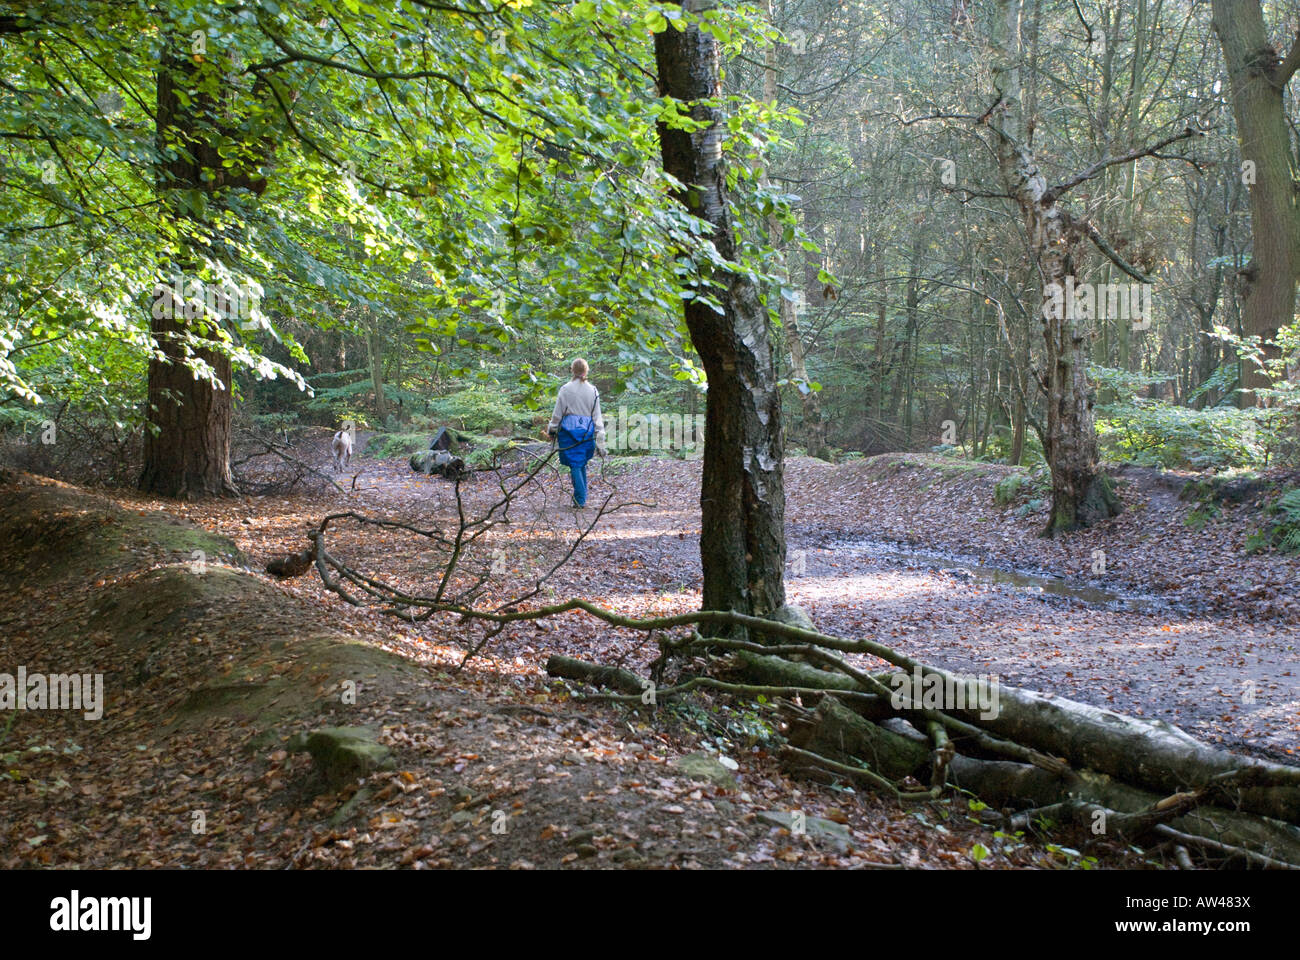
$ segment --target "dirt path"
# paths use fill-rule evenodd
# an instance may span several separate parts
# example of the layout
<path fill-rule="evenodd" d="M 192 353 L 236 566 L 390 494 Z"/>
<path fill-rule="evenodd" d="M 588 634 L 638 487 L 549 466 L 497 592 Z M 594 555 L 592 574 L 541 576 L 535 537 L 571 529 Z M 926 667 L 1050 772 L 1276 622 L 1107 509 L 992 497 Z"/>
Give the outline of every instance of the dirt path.
<path fill-rule="evenodd" d="M 920 809 L 786 779 L 761 732 L 763 710 L 704 698 L 662 706 L 652 720 L 606 703 L 577 701 L 543 673 L 545 658 L 555 652 L 643 671 L 657 651 L 646 637 L 573 615 L 507 629 L 463 673 L 455 670 L 480 628 L 445 618 L 415 626 L 345 604 L 312 573 L 280 584 L 260 572 L 267 558 L 303 547 L 303 533 L 327 513 L 348 510 L 447 528 L 458 507 L 452 483 L 411 473 L 404 462 L 357 458 L 337 491 L 183 505 L 110 490 L 110 498 L 147 527 L 133 540 L 104 539 L 101 552 L 74 549 L 67 579 L 54 591 L 30 574 L 42 551 L 12 567 L 13 587 L 0 598 L 0 648 L 9 662 L 39 665 L 55 655 L 107 669 L 126 706 L 111 703 L 104 723 L 87 727 L 70 717 L 25 715 L 17 743 L 8 745 L 0 812 L 9 865 L 409 866 L 971 866 L 974 844 L 992 848 L 980 866 L 1067 866 L 1076 855 L 1032 842 L 998 840 L 966 819 L 960 799 Z M 1230 547 L 1251 518 L 1225 515 L 1219 527 L 1175 545 L 1162 533 L 1181 525 L 1175 500 L 1166 514 L 1135 509 L 1105 530 L 1051 544 L 1031 537 L 1034 520 L 991 505 L 998 469 L 985 474 L 920 464 L 899 474 L 886 463 L 831 465 L 802 458 L 789 463 L 789 593 L 827 632 L 871 636 L 928 661 L 1179 724 L 1205 739 L 1290 758 L 1298 740 L 1293 559 L 1239 557 Z M 626 505 L 601 521 L 569 563 L 542 585 L 541 600 L 578 595 L 630 614 L 672 613 L 699 605 L 698 462 L 639 460 L 594 473 L 590 502 Z M 548 471 L 527 487 L 481 548 L 500 563 L 484 603 L 518 596 L 594 514 L 570 509 L 567 477 Z M 372 775 L 363 789 L 334 794 L 310 786 L 311 765 L 276 745 L 337 715 L 331 722 L 372 725 L 398 758 L 397 770 Z M 1162 578 L 1144 593 L 1172 605 L 1149 613 L 1097 608 L 1012 585 L 984 582 L 948 555 L 1070 578 L 1068 586 L 1130 591 L 1146 544 L 1159 543 Z M 341 526 L 330 537 L 332 553 L 403 588 L 427 590 L 438 564 L 416 537 Z M 247 557 L 203 588 L 238 584 L 248 603 L 194 595 L 183 516 L 228 539 Z M 73 493 L 59 530 L 51 513 L 13 529 L 17 544 L 36 529 L 64 544 L 70 530 L 96 530 Z M 770 820 L 796 810 L 846 828 L 846 841 L 795 837 Z M 737 760 L 736 783 L 724 787 L 685 773 L 681 765 L 692 752 Z M 1212 616 L 1178 609 L 1188 591 L 1221 596 L 1242 577 L 1259 587 Z M 1116 574 L 1101 584 L 1076 583 L 1079 568 L 1099 542 L 1114 556 Z M 1055 843 L 1083 845 L 1113 867 L 1143 865 L 1127 848 L 1068 834 Z M 481 514 L 500 493 L 481 475 L 461 488 L 465 512 Z M 868 544 L 872 538 L 921 543 L 944 556 L 914 556 Z M 336 684 L 350 676 L 367 692 L 354 708 L 340 706 Z M 217 824 L 208 840 L 194 840 L 187 820 L 197 808 Z M 105 600 L 137 597 L 151 605 L 144 619 Z M 328 463 L 327 434 L 308 452 L 321 467 Z M 155 594 L 157 576 L 180 592 L 175 602 Z M 167 555 L 147 546 L 181 537 Z M 1254 681 L 1254 704 L 1240 696 L 1246 681 Z M 489 829 L 501 815 L 509 819 L 505 835 Z"/>
<path fill-rule="evenodd" d="M 1042 518 L 995 505 L 992 487 L 1007 469 L 980 465 L 974 470 L 920 457 L 883 458 L 836 467 L 803 457 L 788 464 L 788 593 L 826 632 L 869 636 L 926 661 L 1134 714 L 1165 719 L 1208 741 L 1292 761 L 1300 739 L 1300 561 L 1293 557 L 1247 557 L 1238 548 L 1255 515 L 1229 511 L 1197 535 L 1182 523 L 1191 508 L 1157 484 L 1123 487 L 1129 510 L 1107 527 L 1056 542 L 1034 536 Z M 698 462 L 642 458 L 601 474 L 594 461 L 590 504 L 639 502 L 604 519 L 570 564 L 547 583 L 550 596 L 582 595 L 627 612 L 677 611 L 698 604 Z M 548 469 L 519 499 L 510 531 L 493 541 L 510 569 L 499 584 L 502 595 L 526 582 L 535 545 L 563 543 L 591 514 L 568 509 L 568 478 Z M 552 651 L 642 668 L 654 653 L 640 637 L 605 628 L 575 615 L 560 625 L 522 626 L 504 633 L 494 647 L 502 657 L 526 657 L 534 666 Z M 455 512 L 452 484 L 411 473 L 403 460 L 361 460 L 350 470 L 361 473 L 348 505 L 391 515 L 429 520 Z M 941 559 L 907 556 L 906 543 L 884 555 L 861 544 L 877 536 L 969 555 L 997 570 L 1036 570 L 1088 598 L 1100 588 L 1146 598 L 1155 611 L 1133 612 L 1043 593 L 1032 584 L 982 582 Z M 377 552 L 359 541 L 354 545 L 380 569 L 397 572 L 401 553 L 415 545 L 385 544 Z M 482 478 L 464 486 L 465 503 L 482 510 L 499 492 Z M 1108 554 L 1107 576 L 1090 575 L 1098 549 Z M 264 516 L 255 522 L 281 529 L 286 517 Z M 294 519 L 312 515 L 312 504 L 297 502 Z M 247 536 L 240 546 L 265 550 L 265 544 Z M 1218 606 L 1218 613 L 1188 608 Z"/>
<path fill-rule="evenodd" d="M 49 480 L 0 475 L 0 665 L 42 676 L 74 672 L 102 677 L 95 705 L 10 712 L 0 730 L 0 868 L 251 867 L 557 868 L 954 867 L 1067 866 L 1081 855 L 1031 840 L 1001 843 L 969 819 L 938 828 L 949 803 L 920 810 L 849 790 L 829 791 L 785 778 L 773 754 L 727 725 L 742 712 L 727 704 L 666 704 L 653 715 L 572 697 L 567 686 L 541 675 L 534 658 L 493 650 L 458 672 L 464 649 L 344 606 L 303 580 L 290 591 L 251 570 L 233 542 L 127 497 L 121 503 Z M 294 751 L 294 735 L 339 726 L 364 729 L 391 762 L 366 774 L 327 779 L 315 760 Z M 265 499 L 209 514 L 245 542 L 264 548 L 269 521 L 287 530 L 303 519 Z M 1105 841 L 1094 851 L 1108 865 L 1135 865 L 1132 852 Z M 579 639 L 548 626 L 537 644 L 553 648 Z M 784 825 L 796 814 L 808 816 L 809 832 L 795 837 Z M 739 758 L 730 771 L 718 759 L 720 751 Z M 1058 843 L 1081 845 L 1068 830 Z"/>

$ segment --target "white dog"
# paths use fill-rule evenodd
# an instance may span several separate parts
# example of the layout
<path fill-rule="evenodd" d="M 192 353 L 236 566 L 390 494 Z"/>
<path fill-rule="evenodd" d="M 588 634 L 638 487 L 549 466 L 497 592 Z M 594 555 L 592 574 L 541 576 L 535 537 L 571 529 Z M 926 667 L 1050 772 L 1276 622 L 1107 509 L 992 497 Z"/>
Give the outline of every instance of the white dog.
<path fill-rule="evenodd" d="M 353 449 L 353 441 L 351 433 L 345 430 L 340 430 L 334 436 L 331 443 L 331 448 L 335 470 L 343 470 L 348 466 Z"/>

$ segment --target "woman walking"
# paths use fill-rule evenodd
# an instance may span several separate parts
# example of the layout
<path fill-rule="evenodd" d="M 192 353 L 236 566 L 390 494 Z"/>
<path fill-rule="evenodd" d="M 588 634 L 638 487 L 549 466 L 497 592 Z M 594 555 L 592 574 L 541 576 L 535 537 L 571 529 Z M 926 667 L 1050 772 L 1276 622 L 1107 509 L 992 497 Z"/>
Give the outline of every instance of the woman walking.
<path fill-rule="evenodd" d="M 553 413 L 547 428 L 548 437 L 558 441 L 560 463 L 569 467 L 573 485 L 573 507 L 585 507 L 587 495 L 587 464 L 595 452 L 605 457 L 605 432 L 598 391 L 587 379 L 589 368 L 585 359 L 577 358 L 571 364 L 572 379 L 559 389 Z"/>

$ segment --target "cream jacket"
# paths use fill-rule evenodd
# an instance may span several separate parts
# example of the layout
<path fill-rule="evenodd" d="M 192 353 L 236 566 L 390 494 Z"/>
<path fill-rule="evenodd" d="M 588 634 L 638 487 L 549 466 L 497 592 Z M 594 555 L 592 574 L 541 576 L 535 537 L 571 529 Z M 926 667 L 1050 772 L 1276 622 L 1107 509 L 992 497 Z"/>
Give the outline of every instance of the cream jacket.
<path fill-rule="evenodd" d="M 587 381 L 575 378 L 562 385 L 557 394 L 556 404 L 547 429 L 552 434 L 558 431 L 559 424 L 565 415 L 572 414 L 591 417 L 594 422 L 596 430 L 596 443 L 598 448 L 603 448 L 605 441 L 605 428 L 597 389 Z"/>

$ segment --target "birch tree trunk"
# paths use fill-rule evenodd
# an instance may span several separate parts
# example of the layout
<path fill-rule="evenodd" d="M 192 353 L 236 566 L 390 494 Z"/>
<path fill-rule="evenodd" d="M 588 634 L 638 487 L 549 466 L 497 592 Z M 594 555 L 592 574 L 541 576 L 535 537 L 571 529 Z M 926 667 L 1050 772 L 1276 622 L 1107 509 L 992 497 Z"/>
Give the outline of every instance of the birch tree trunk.
<path fill-rule="evenodd" d="M 742 274 L 730 273 L 715 280 L 714 292 L 721 299 L 722 315 L 697 297 L 684 302 L 685 321 L 708 380 L 701 502 L 702 524 L 703 608 L 769 616 L 784 605 L 784 531 L 783 440 L 780 403 L 765 308 L 756 285 Z M 681 31 L 670 26 L 655 36 L 655 56 L 661 95 L 681 101 L 681 111 L 704 125 L 691 133 L 660 121 L 659 131 L 664 169 L 686 186 L 679 199 L 693 215 L 712 225 L 712 240 L 719 254 L 730 261 L 735 256 L 734 225 L 728 204 L 721 146 L 725 131 L 722 112 L 714 100 L 720 96 L 720 50 L 716 39 L 692 25 Z M 712 0 L 688 0 L 678 8 L 690 15 L 708 8 Z M 706 280 L 698 280 L 697 288 L 704 292 Z"/>
<path fill-rule="evenodd" d="M 1043 441 L 1052 478 L 1053 502 L 1046 535 L 1086 527 L 1119 513 L 1120 506 L 1107 477 L 1101 474 L 1093 410 L 1094 396 L 1086 374 L 1086 338 L 1069 310 L 1044 309 L 1041 314 L 1045 347 L 1046 414 Z M 1071 253 L 1075 240 L 1066 215 L 1039 168 L 1029 142 L 1029 127 L 1021 101 L 1019 70 L 1022 48 L 1020 35 L 1022 0 L 1002 0 L 993 40 L 993 77 L 1002 100 L 989 123 L 994 129 L 999 170 L 1004 189 L 1013 198 L 1022 215 L 1032 262 L 1036 267 L 1044 290 L 1065 287 L 1067 278 L 1076 275 Z"/>

